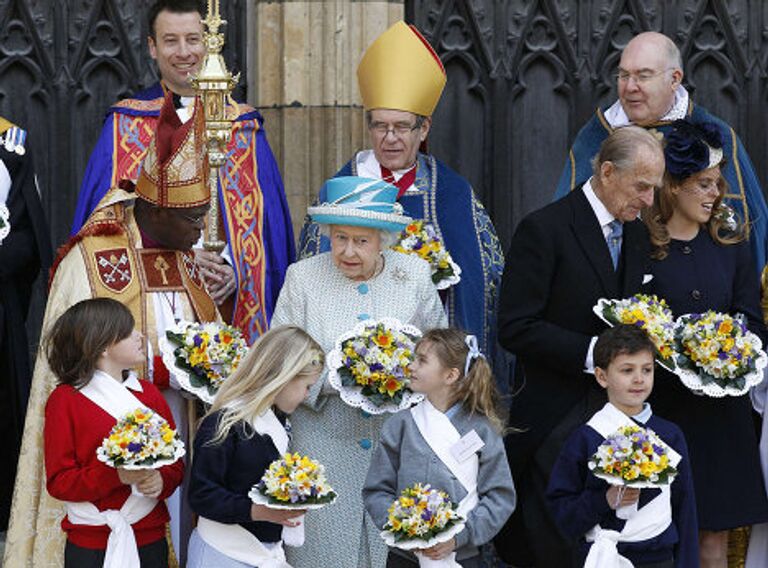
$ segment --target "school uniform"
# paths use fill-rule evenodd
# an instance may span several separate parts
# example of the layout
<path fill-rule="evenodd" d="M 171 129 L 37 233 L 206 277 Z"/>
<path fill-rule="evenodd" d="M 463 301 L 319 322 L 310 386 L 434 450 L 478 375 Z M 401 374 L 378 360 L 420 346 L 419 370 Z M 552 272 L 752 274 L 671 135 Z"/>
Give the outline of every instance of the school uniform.
<path fill-rule="evenodd" d="M 426 400 L 413 409 L 401 411 L 389 418 L 383 426 L 380 443 L 373 455 L 363 489 L 363 500 L 368 513 L 377 527 L 383 527 L 387 520 L 388 508 L 404 489 L 416 483 L 428 484 L 433 488 L 447 492 L 453 502 L 461 504 L 468 493 L 467 488 L 441 458 L 422 433 L 418 421 L 418 409 L 426 404 L 434 418 L 441 414 Z M 476 473 L 476 504 L 466 513 L 466 527 L 456 535 L 456 560 L 462 565 L 479 554 L 479 547 L 493 539 L 515 509 L 516 494 L 502 439 L 484 416 L 470 413 L 458 403 L 443 415 L 462 438 L 474 430 L 483 444 L 475 453 L 478 461 Z M 415 556 L 409 552 L 393 548 L 389 555 L 415 560 Z"/>
<path fill-rule="evenodd" d="M 251 517 L 252 501 L 248 494 L 252 487 L 259 482 L 271 463 L 279 458 L 287 449 L 288 437 L 283 424 L 271 410 L 251 424 L 240 422 L 234 425 L 220 443 L 211 443 L 223 412 L 219 410 L 203 419 L 195 439 L 195 450 L 189 486 L 188 501 L 200 518 L 189 547 L 188 566 L 260 566 L 265 565 L 280 566 L 284 559 L 281 543 L 283 526 L 263 521 L 253 521 Z M 259 426 L 264 421 L 268 421 L 269 429 Z"/>
<path fill-rule="evenodd" d="M 116 417 L 86 394 L 100 381 L 109 388 L 129 393 L 128 401 L 135 401 L 134 408 L 145 407 L 152 409 L 164 418 L 175 428 L 171 412 L 160 391 L 152 384 L 132 377 L 124 381 L 122 385 L 101 371 L 97 371 L 89 384 L 81 390 L 68 385 L 60 385 L 51 394 L 46 405 L 44 437 L 46 486 L 51 496 L 65 502 L 67 513 L 60 525 L 66 533 L 68 542 L 79 548 L 106 551 L 112 530 L 105 520 L 102 524 L 91 524 L 92 517 L 108 512 L 124 514 L 123 507 L 129 499 L 145 499 L 146 515 L 130 524 L 138 549 L 164 540 L 169 516 L 164 500 L 171 495 L 181 482 L 184 474 L 184 463 L 180 460 L 158 469 L 163 481 L 161 493 L 154 499 L 132 496 L 131 486 L 121 483 L 116 469 L 100 461 L 95 453 L 116 422 Z M 78 522 L 84 515 L 91 515 L 90 523 Z M 82 509 L 91 505 L 90 512 Z"/>
<path fill-rule="evenodd" d="M 586 539 L 587 533 L 598 527 L 592 534 L 595 539 L 601 531 L 623 531 L 628 518 L 619 518 L 616 511 L 610 508 L 605 496 L 610 484 L 596 476 L 589 470 L 587 463 L 606 438 L 589 425 L 583 425 L 572 434 L 564 445 L 550 477 L 547 493 L 547 501 L 558 528 L 565 538 L 578 542 L 577 558 L 573 561 L 573 566 L 583 566 L 593 544 Z M 632 542 L 622 541 L 620 536 L 616 546 L 617 552 L 637 566 L 669 565 L 678 568 L 698 568 L 698 542 L 695 500 L 686 443 L 681 430 L 672 423 L 652 415 L 650 405 L 646 404 L 642 413 L 632 418 L 624 416 L 624 424 L 635 423 L 654 431 L 669 447 L 680 455 L 680 460 L 676 467 L 678 472 L 670 488 L 671 522 L 650 538 Z M 661 489 L 641 489 L 636 515 L 657 497 L 662 500 Z M 609 403 L 603 408 L 610 407 L 615 414 L 621 412 Z"/>

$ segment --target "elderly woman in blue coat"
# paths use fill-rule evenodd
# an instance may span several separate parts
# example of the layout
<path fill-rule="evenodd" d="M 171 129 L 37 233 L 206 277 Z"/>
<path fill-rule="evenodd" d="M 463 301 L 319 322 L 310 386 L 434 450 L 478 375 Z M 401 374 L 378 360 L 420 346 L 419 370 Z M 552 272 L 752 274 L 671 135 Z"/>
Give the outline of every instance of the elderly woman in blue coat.
<path fill-rule="evenodd" d="M 307 210 L 313 221 L 322 225 L 330 239 L 332 250 L 290 265 L 273 316 L 272 325 L 293 324 L 302 326 L 328 353 L 339 336 L 364 319 L 391 317 L 423 330 L 447 326 L 447 318 L 432 280 L 430 265 L 416 256 L 393 251 L 389 248 L 400 231 L 411 221 L 396 202 L 397 188 L 380 180 L 356 177 L 341 177 L 328 180 L 322 190 L 328 201 Z M 380 530 L 365 513 L 361 491 L 373 450 L 386 415 L 373 416 L 345 404 L 323 376 L 313 387 L 307 400 L 292 416 L 293 448 L 310 455 L 325 465 L 331 482 L 339 495 L 335 504 L 306 516 L 306 539 L 303 547 L 288 550 L 288 560 L 294 566 L 312 568 L 319 566 L 368 567 L 385 566 L 387 549 L 379 537 Z"/>

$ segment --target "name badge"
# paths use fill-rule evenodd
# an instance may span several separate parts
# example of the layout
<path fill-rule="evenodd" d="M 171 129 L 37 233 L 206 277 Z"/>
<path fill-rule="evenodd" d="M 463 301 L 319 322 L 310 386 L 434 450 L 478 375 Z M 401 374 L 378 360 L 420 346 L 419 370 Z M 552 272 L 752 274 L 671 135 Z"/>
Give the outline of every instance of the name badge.
<path fill-rule="evenodd" d="M 474 429 L 465 435 L 455 444 L 450 449 L 450 450 L 454 458 L 460 463 L 471 457 L 474 453 L 483 448 L 485 444 Z"/>

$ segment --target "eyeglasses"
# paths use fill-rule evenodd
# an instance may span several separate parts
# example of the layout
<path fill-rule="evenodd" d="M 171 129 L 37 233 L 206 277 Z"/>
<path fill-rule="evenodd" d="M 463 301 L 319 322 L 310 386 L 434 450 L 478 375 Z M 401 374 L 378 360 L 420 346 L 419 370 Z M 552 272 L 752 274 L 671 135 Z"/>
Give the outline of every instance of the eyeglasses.
<path fill-rule="evenodd" d="M 369 129 L 378 136 L 385 137 L 391 132 L 397 138 L 401 138 L 407 135 L 414 130 L 419 129 L 422 125 L 421 123 L 417 122 L 413 124 L 404 123 L 400 123 L 390 126 L 388 124 L 380 122 L 374 122 L 369 125 Z"/>
<path fill-rule="evenodd" d="M 632 78 L 638 84 L 644 84 L 649 82 L 655 78 L 670 70 L 676 69 L 674 67 L 670 67 L 659 71 L 655 71 L 645 70 L 637 72 L 629 72 L 621 70 L 617 73 L 616 78 L 617 82 L 626 83 Z"/>

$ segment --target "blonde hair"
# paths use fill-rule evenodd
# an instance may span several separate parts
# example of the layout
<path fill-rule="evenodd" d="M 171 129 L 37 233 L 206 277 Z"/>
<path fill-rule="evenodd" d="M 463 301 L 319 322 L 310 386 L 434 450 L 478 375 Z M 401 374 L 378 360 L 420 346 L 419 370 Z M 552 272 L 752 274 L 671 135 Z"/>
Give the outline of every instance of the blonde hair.
<path fill-rule="evenodd" d="M 322 370 L 324 362 L 324 354 L 318 343 L 302 329 L 293 325 L 286 325 L 272 328 L 253 344 L 231 377 L 223 383 L 206 417 L 221 410 L 214 437 L 208 443 L 213 445 L 223 442 L 232 428 L 241 421 L 249 424 L 272 406 L 276 397 L 282 388 L 292 380 L 317 374 Z M 254 432 L 246 430 L 247 435 L 252 436 Z"/>
<path fill-rule="evenodd" d="M 431 349 L 443 367 L 457 369 L 461 376 L 455 384 L 455 390 L 452 404 L 459 402 L 473 414 L 477 413 L 486 417 L 497 432 L 501 434 L 505 431 L 506 416 L 501 404 L 501 398 L 497 389 L 491 368 L 485 357 L 477 357 L 471 362 L 466 377 L 464 371 L 469 348 L 465 341 L 467 336 L 465 332 L 454 328 L 439 328 L 427 331 L 419 341 L 417 345 L 426 345 Z"/>
<path fill-rule="evenodd" d="M 662 260 L 668 256 L 671 239 L 666 225 L 674 213 L 676 198 L 673 189 L 680 187 L 685 180 L 677 180 L 665 172 L 663 186 L 657 191 L 653 204 L 650 209 L 643 211 L 641 215 L 648 229 L 652 246 L 651 258 Z M 718 196 L 715 200 L 712 208 L 713 214 L 704 225 L 715 243 L 722 245 L 731 245 L 742 241 L 745 237 L 744 225 L 738 219 L 736 229 L 729 229 L 727 225 L 728 221 L 717 214 L 725 195 L 728 191 L 728 184 L 721 172 L 718 182 Z"/>

